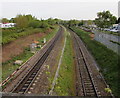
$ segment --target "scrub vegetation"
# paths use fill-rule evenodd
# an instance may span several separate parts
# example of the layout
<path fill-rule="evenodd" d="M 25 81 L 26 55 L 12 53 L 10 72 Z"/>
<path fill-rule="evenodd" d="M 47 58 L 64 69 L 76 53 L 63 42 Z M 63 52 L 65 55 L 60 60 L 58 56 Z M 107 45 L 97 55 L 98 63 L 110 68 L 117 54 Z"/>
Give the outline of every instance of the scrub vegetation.
<path fill-rule="evenodd" d="M 10 29 L 6 28 L 8 29 L 3 29 L 2 32 L 2 44 L 6 44 L 19 38 L 24 36 L 28 36 L 28 35 L 37 33 L 41 32 L 45 32 L 46 29 L 42 29 L 38 28 L 34 29 L 32 28 L 22 29 L 18 29 L 14 28 L 16 29 L 8 28 Z M 23 32 L 20 32 L 21 31 Z"/>

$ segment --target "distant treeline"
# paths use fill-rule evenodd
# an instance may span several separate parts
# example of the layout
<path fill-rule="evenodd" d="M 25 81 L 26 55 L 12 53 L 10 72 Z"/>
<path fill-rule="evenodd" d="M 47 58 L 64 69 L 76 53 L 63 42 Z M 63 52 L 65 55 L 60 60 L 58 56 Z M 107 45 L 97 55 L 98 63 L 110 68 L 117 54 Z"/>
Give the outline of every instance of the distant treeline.
<path fill-rule="evenodd" d="M 40 20 L 35 17 L 31 15 L 18 15 L 14 18 L 11 18 L 10 20 L 6 18 L 2 18 L 1 22 L 2 20 L 2 23 L 16 23 L 16 27 L 19 28 L 25 28 L 29 27 L 38 28 L 46 28 L 52 25 L 56 24 L 61 20 L 57 19 L 54 19 L 50 18 L 46 20 L 40 19 L 42 20 Z"/>

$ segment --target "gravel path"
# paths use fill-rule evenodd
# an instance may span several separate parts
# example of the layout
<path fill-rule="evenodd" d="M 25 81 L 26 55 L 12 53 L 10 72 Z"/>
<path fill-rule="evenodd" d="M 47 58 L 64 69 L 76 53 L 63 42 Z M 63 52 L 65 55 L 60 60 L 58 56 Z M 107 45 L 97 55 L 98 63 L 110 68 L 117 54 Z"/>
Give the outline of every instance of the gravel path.
<path fill-rule="evenodd" d="M 60 66 L 62 62 L 62 59 L 65 48 L 66 44 L 66 36 L 65 38 L 64 45 L 62 51 L 59 61 L 58 67 L 53 81 L 51 90 L 50 90 L 49 94 L 52 95 L 54 88 L 54 87 L 56 83 L 57 78 L 58 78 Z"/>

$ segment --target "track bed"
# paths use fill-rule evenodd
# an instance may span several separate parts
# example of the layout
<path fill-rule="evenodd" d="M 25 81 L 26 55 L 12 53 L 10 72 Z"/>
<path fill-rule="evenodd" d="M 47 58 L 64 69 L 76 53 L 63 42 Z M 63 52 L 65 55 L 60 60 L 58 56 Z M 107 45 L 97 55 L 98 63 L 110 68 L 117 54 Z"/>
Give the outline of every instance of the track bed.
<path fill-rule="evenodd" d="M 105 92 L 105 88 L 109 87 L 108 86 L 105 81 L 101 74 L 102 73 L 100 73 L 95 61 L 91 55 L 88 51 L 81 39 L 78 36 L 78 35 L 71 30 L 69 28 L 69 30 L 71 33 L 74 45 L 73 44 L 75 53 L 76 61 L 76 75 L 77 73 L 76 80 L 77 78 L 76 85 L 76 96 L 93 96 L 97 97 L 104 96 L 112 96 L 112 94 L 111 93 L 107 93 Z"/>

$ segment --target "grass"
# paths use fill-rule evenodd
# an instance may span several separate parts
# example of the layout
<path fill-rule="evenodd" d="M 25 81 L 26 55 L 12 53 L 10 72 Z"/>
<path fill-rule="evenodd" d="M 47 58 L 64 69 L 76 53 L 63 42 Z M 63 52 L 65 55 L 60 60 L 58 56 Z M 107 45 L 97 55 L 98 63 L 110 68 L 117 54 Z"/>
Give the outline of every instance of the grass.
<path fill-rule="evenodd" d="M 54 69 L 53 67 L 51 68 L 55 71 L 49 75 L 48 79 L 49 81 L 49 85 L 47 94 L 49 94 L 50 89 L 51 91 L 53 81 L 56 73 L 56 71 L 58 67 L 59 60 L 62 52 L 62 50 L 58 51 L 58 54 L 56 58 L 57 61 L 55 65 L 54 64 Z M 62 42 L 62 46 L 64 44 L 64 40 L 62 40 L 61 44 Z"/>
<path fill-rule="evenodd" d="M 10 60 L 2 64 L 2 78 L 3 80 L 8 77 L 11 73 L 17 69 L 20 65 L 15 65 L 13 64 L 15 60 L 23 60 L 24 63 L 29 57 L 30 57 L 34 54 L 30 52 L 30 48 L 25 48 L 23 53 L 19 55 L 14 57 Z"/>
<path fill-rule="evenodd" d="M 22 65 L 15 65 L 13 64 L 15 60 L 22 60 L 23 62 L 23 63 L 29 59 L 29 58 L 35 54 L 31 53 L 29 46 L 28 48 L 27 46 L 24 50 L 24 52 L 17 56 L 11 58 L 13 59 L 9 60 L 2 64 L 2 80 L 6 79 L 9 75 L 13 72 L 20 66 Z M 56 33 L 58 29 L 58 26 L 55 26 L 55 29 L 54 29 L 48 34 L 44 37 L 45 39 L 46 37 L 47 41 L 51 39 Z M 42 37 L 39 41 L 41 42 L 42 47 L 43 45 L 41 41 L 44 39 Z M 39 50 L 38 48 L 37 50 Z"/>
<path fill-rule="evenodd" d="M 89 35 L 90 32 L 86 32 L 78 28 L 74 27 L 70 28 L 75 31 L 83 41 L 87 47 L 90 52 L 91 52 L 98 64 L 100 68 L 100 70 L 104 76 L 105 79 L 110 86 L 114 95 L 118 96 L 119 95 L 118 92 L 119 90 L 118 89 L 120 86 L 120 84 L 118 84 L 118 63 L 120 56 L 111 50 L 109 49 L 104 45 L 94 40 L 91 40 L 91 39 Z"/>
<path fill-rule="evenodd" d="M 71 38 L 68 32 L 65 33 L 67 33 L 66 38 L 67 38 L 66 43 L 66 45 L 62 60 L 62 62 L 59 73 L 59 76 L 56 82 L 55 89 L 56 94 L 59 96 L 74 96 L 75 94 L 75 89 L 74 84 L 75 86 L 74 82 L 75 84 L 75 78 L 74 80 L 75 74 L 74 65 L 73 54 L 72 43 L 71 45 L 72 41 Z"/>
<path fill-rule="evenodd" d="M 6 29 L 2 29 L 2 44 L 6 44 L 19 38 L 23 36 L 27 36 L 31 34 L 42 32 L 45 32 L 47 30 L 44 28 L 38 28 L 32 29 L 34 28 L 27 28 L 22 30 L 20 29 L 16 29 L 18 28 L 12 29 L 8 28 Z"/>

